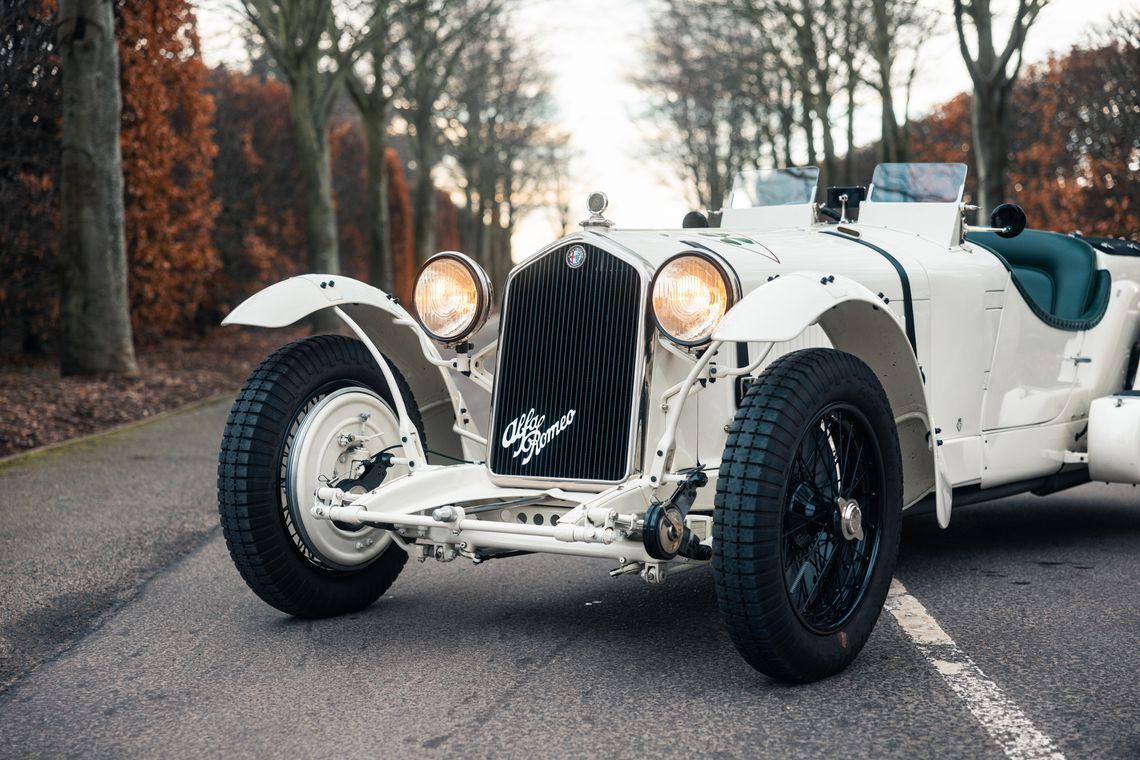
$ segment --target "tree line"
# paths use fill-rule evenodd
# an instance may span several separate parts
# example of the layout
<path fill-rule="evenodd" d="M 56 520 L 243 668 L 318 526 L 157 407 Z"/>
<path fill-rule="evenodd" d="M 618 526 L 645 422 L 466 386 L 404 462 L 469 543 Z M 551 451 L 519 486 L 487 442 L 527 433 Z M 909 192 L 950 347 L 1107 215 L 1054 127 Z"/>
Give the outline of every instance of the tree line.
<path fill-rule="evenodd" d="M 1011 91 L 1009 105 L 1008 159 L 1005 198 L 1024 206 L 1031 226 L 1092 236 L 1121 237 L 1140 241 L 1140 24 L 1130 27 L 1130 38 L 1122 38 L 1117 27 L 1068 52 L 1027 68 Z M 926 161 L 958 161 L 972 166 L 976 161 L 971 133 L 971 94 L 962 93 L 911 124 L 911 142 L 916 158 Z M 869 177 L 877 160 L 874 143 L 856 151 L 862 177 Z M 966 194 L 978 197 L 979 176 L 967 176 Z"/>
<path fill-rule="evenodd" d="M 538 158 L 563 150 L 567 138 L 556 130 L 546 73 L 510 33 L 510 9 L 504 1 L 441 2 L 402 0 L 240 2 L 232 8 L 245 22 L 249 67 L 208 69 L 203 62 L 192 4 L 185 0 L 19 0 L 0 9 L 0 93 L 9 107 L 0 119 L 0 195 L 5 279 L 0 285 L 0 353 L 59 350 L 65 373 L 134 372 L 133 344 L 216 323 L 232 305 L 261 286 L 301 271 L 346 272 L 408 299 L 418 263 L 437 250 L 463 248 L 500 278 L 510 266 L 510 232 L 535 198 L 544 196 L 551 163 Z"/>
<path fill-rule="evenodd" d="M 902 161 L 907 156 L 906 125 L 909 98 L 919 60 L 919 50 L 932 31 L 937 16 L 915 0 L 685 0 L 659 0 L 646 53 L 646 73 L 636 79 L 651 99 L 651 114 L 671 158 L 703 208 L 719 208 L 730 190 L 734 175 L 745 166 L 818 165 L 831 184 L 852 180 L 854 155 L 841 155 L 840 144 L 853 144 L 856 114 L 863 93 L 872 92 L 882 109 L 880 150 L 885 161 Z"/>
<path fill-rule="evenodd" d="M 1083 210 L 1082 216 L 1066 212 L 1064 227 L 1103 230 L 1111 234 L 1136 234 L 1138 185 L 1140 46 L 1140 13 L 1124 12 L 1095 37 L 1068 55 L 1028 69 L 1021 60 L 1025 41 L 1047 0 L 1022 0 L 1004 5 L 985 0 L 659 0 L 646 52 L 646 69 L 636 80 L 650 97 L 649 122 L 655 126 L 655 141 L 701 208 L 718 209 L 726 201 L 734 175 L 744 167 L 821 166 L 821 184 L 866 184 L 875 162 L 954 160 L 971 163 L 969 193 L 984 212 L 1007 199 L 1054 212 L 1037 223 L 1056 226 L 1060 205 Z M 940 33 L 954 34 L 972 84 L 972 91 L 916 121 L 910 104 L 928 40 Z M 855 135 L 858 111 L 868 106 L 882 115 L 877 136 L 860 147 Z"/>

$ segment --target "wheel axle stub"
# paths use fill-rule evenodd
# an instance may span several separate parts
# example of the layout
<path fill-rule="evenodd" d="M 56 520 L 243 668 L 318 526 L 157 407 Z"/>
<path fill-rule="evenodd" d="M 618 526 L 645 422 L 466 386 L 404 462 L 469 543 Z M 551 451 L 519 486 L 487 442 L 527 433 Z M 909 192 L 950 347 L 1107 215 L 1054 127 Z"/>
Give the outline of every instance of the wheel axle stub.
<path fill-rule="evenodd" d="M 653 504 L 647 511 L 644 518 L 643 543 L 647 553 L 656 560 L 671 560 L 679 555 L 692 559 L 704 561 L 710 560 L 712 555 L 711 547 L 702 543 L 695 533 L 685 525 L 685 516 L 676 504 Z"/>
<path fill-rule="evenodd" d="M 847 540 L 855 540 L 860 541 L 864 540 L 864 534 L 862 522 L 862 512 L 856 500 L 849 500 L 839 496 L 835 501 L 839 511 L 839 522 L 842 535 Z"/>
<path fill-rule="evenodd" d="M 643 543 L 648 554 L 655 559 L 668 560 L 674 558 L 682 548 L 685 531 L 684 517 L 680 509 L 672 504 L 653 504 L 646 512 L 644 520 Z"/>

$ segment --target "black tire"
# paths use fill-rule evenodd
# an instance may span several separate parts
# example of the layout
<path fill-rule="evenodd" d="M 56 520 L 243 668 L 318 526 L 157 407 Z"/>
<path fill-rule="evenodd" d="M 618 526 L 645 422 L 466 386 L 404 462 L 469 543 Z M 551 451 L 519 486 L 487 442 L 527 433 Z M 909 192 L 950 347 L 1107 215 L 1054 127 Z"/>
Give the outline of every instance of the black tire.
<path fill-rule="evenodd" d="M 882 610 L 896 562 L 901 525 L 902 489 L 900 448 L 891 408 L 875 373 L 857 357 L 834 349 L 808 349 L 787 354 L 774 362 L 752 383 L 731 425 L 720 469 L 715 505 L 713 563 L 719 610 L 737 650 L 752 667 L 780 681 L 810 682 L 835 674 L 851 663 L 866 642 Z M 837 497 L 856 500 L 862 510 L 863 540 L 849 539 L 844 534 Z"/>
<path fill-rule="evenodd" d="M 307 618 L 331 617 L 363 609 L 380 597 L 398 576 L 407 559 L 406 553 L 393 542 L 368 564 L 348 570 L 327 567 L 306 548 L 302 534 L 291 526 L 290 510 L 283 485 L 289 449 L 305 412 L 316 400 L 340 388 L 362 386 L 374 392 L 391 406 L 391 397 L 383 375 L 361 341 L 333 334 L 303 338 L 279 349 L 257 367 L 242 388 L 233 405 L 222 437 L 218 469 L 218 494 L 221 525 L 232 558 L 246 584 L 264 601 L 287 614 Z M 416 405 L 406 381 L 390 363 L 409 411 L 422 436 L 422 426 Z"/>

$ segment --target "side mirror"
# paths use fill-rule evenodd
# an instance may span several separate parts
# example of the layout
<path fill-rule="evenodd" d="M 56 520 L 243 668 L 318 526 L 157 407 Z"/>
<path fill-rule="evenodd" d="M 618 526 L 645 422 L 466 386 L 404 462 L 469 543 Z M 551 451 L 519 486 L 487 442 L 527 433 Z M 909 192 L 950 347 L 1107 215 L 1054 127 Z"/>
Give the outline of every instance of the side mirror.
<path fill-rule="evenodd" d="M 990 218 L 991 225 L 998 236 L 1005 238 L 1013 238 L 1017 236 L 1026 228 L 1026 214 L 1019 205 L 1006 203 L 998 205 L 993 211 Z"/>
<path fill-rule="evenodd" d="M 682 228 L 708 228 L 710 224 L 708 219 L 704 214 L 699 211 L 689 211 L 684 217 L 682 223 Z"/>

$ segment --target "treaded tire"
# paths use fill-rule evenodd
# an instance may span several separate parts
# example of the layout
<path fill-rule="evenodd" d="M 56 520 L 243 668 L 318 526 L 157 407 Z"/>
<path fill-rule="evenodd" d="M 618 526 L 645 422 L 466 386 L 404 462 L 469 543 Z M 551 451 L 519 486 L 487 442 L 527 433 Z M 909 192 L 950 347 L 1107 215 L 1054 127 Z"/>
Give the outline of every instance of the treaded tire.
<path fill-rule="evenodd" d="M 290 531 L 281 492 L 282 466 L 304 408 L 314 399 L 344 386 L 368 387 L 391 405 L 386 379 L 361 341 L 331 334 L 303 338 L 277 350 L 255 369 L 235 399 L 222 437 L 218 468 L 218 502 L 221 524 L 230 555 L 245 582 L 263 600 L 284 613 L 305 618 L 331 617 L 363 609 L 379 598 L 396 579 L 407 560 L 406 553 L 393 542 L 368 564 L 352 570 L 329 569 L 305 554 L 299 540 Z M 406 404 L 422 437 L 422 425 L 415 402 L 403 376 L 391 365 Z"/>
<path fill-rule="evenodd" d="M 752 667 L 776 679 L 802 683 L 822 679 L 848 667 L 866 642 L 882 610 L 895 565 L 901 528 L 902 486 L 900 448 L 889 402 L 874 372 L 856 356 L 831 349 L 808 349 L 787 354 L 771 364 L 750 386 L 730 428 L 720 468 L 715 504 L 713 559 L 715 585 L 721 616 L 738 651 Z M 801 444 L 816 434 L 824 415 L 839 404 L 852 411 L 851 417 L 862 416 L 865 430 L 877 438 L 879 493 L 875 523 L 878 539 L 863 572 L 861 590 L 849 612 L 830 631 L 811 628 L 792 602 L 785 562 L 785 515 L 799 477 L 793 465 Z M 828 577 L 825 569 L 817 578 Z"/>

